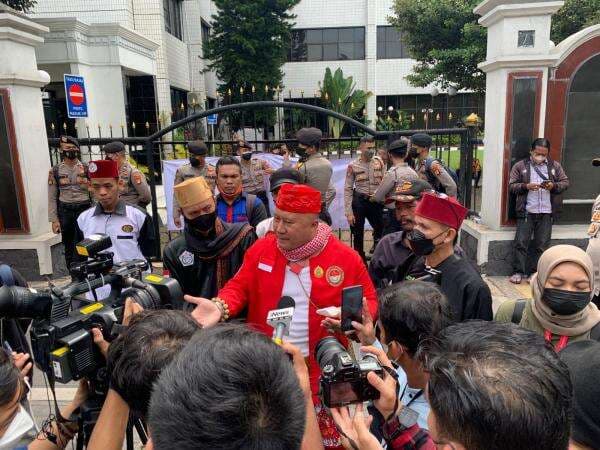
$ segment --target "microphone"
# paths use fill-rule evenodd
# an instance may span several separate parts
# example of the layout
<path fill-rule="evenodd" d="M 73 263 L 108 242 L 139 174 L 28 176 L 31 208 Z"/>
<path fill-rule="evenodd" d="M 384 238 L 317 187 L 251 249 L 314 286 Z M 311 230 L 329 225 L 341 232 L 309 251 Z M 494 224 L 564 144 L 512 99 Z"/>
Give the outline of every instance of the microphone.
<path fill-rule="evenodd" d="M 592 160 L 592 166 L 597 167 L 599 167 L 600 165 L 600 158 L 596 158 Z"/>
<path fill-rule="evenodd" d="M 274 330 L 272 341 L 281 346 L 283 336 L 289 335 L 289 328 L 294 312 L 295 306 L 295 302 L 293 298 L 289 296 L 282 296 L 278 303 L 277 309 L 269 311 L 267 318 L 267 322 Z"/>

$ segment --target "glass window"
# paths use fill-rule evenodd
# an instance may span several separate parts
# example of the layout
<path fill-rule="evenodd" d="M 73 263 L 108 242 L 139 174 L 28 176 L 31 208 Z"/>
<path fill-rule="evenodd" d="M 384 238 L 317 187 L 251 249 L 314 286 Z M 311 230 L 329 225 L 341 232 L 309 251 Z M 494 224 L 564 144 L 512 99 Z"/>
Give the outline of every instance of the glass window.
<path fill-rule="evenodd" d="M 163 9 L 165 25 L 165 31 L 177 38 L 181 40 L 183 39 L 181 12 L 182 0 L 163 0 Z"/>
<path fill-rule="evenodd" d="M 365 32 L 364 27 L 356 27 L 352 28 L 333 28 L 313 29 L 293 30 L 288 55 L 288 61 L 292 62 L 313 61 L 353 60 L 365 58 Z"/>
<path fill-rule="evenodd" d="M 201 35 L 202 43 L 205 44 L 207 43 L 210 37 L 210 34 L 211 30 L 210 26 L 203 21 L 201 23 Z"/>
<path fill-rule="evenodd" d="M 394 26 L 377 26 L 377 40 L 378 44 L 377 57 L 379 59 L 393 59 L 408 58 L 410 57 L 402 40 L 401 34 Z"/>

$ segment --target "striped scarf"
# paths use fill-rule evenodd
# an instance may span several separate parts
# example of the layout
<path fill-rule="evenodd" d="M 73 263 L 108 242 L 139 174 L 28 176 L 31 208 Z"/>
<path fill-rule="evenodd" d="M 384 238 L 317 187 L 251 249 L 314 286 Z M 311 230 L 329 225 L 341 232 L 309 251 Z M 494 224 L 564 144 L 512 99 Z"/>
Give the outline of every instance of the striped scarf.
<path fill-rule="evenodd" d="M 278 248 L 289 262 L 296 262 L 305 260 L 321 252 L 326 245 L 331 235 L 331 228 L 326 224 L 319 221 L 316 236 L 305 244 L 293 250 L 284 250 L 277 244 Z"/>

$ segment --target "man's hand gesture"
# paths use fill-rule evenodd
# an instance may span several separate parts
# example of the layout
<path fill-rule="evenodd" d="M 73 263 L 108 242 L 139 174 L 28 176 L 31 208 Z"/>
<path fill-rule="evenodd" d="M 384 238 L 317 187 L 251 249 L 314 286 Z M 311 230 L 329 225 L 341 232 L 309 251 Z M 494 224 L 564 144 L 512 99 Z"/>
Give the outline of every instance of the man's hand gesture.
<path fill-rule="evenodd" d="M 196 305 L 191 314 L 192 318 L 200 325 L 203 327 L 208 327 L 216 325 L 222 319 L 222 311 L 216 303 L 209 299 L 198 297 L 193 297 L 189 295 L 185 295 L 184 300 L 192 304 Z"/>

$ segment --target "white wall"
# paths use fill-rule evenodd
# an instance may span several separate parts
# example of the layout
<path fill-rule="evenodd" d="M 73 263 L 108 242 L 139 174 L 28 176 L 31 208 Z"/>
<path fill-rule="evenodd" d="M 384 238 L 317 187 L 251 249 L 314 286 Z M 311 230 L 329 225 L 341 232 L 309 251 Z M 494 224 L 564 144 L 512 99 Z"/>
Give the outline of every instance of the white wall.
<path fill-rule="evenodd" d="M 87 23 L 118 23 L 129 28 L 133 28 L 134 9 L 131 0 L 39 0 L 33 10 L 31 15 L 33 18 L 42 17 L 76 17 L 80 20 Z"/>

